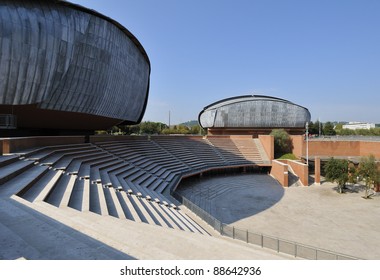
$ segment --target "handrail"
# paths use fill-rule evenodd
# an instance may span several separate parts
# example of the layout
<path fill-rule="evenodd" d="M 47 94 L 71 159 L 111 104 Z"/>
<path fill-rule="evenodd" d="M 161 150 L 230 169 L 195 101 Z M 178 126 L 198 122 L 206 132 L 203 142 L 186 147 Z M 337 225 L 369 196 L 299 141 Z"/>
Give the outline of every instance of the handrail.
<path fill-rule="evenodd" d="M 359 260 L 360 258 L 312 246 L 272 236 L 240 229 L 223 223 L 214 217 L 209 213 L 188 199 L 176 192 L 172 195 L 186 207 L 212 227 L 222 235 L 243 241 L 247 243 L 256 245 L 282 253 L 294 256 L 296 258 L 300 258 L 314 260 Z"/>

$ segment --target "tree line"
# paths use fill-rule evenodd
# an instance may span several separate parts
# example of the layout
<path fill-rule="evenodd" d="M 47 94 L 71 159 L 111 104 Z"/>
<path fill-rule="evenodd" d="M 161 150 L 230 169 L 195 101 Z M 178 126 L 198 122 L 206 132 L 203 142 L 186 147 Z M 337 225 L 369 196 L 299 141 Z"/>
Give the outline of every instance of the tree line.
<path fill-rule="evenodd" d="M 97 134 L 135 135 L 158 135 L 162 134 L 166 135 L 171 134 L 185 134 L 200 135 L 204 135 L 205 131 L 201 128 L 199 124 L 189 126 L 181 124 L 177 125 L 169 126 L 163 123 L 159 122 L 144 121 L 139 124 L 135 125 L 121 125 L 115 126 L 110 129 L 106 131 L 105 130 L 101 131 L 97 131 Z"/>
<path fill-rule="evenodd" d="M 362 136 L 380 136 L 380 127 L 378 127 L 367 129 L 355 129 L 357 130 L 347 129 L 343 128 L 343 124 L 329 121 L 324 123 L 322 123 L 318 121 L 312 122 L 312 120 L 309 124 L 309 134 L 317 136 L 318 135 L 332 136 L 336 135 L 347 136 L 353 135 Z"/>

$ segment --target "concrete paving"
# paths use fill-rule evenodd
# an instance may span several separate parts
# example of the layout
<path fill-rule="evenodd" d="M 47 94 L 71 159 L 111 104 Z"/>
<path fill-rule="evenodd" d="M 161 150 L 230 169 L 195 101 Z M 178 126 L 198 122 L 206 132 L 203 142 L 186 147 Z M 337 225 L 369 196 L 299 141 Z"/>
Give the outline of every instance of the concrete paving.
<path fill-rule="evenodd" d="M 364 190 L 359 187 L 352 187 L 352 191 L 342 194 L 337 193 L 335 184 L 325 183 L 319 186 L 315 185 L 304 187 L 282 188 L 277 182 L 267 175 L 250 175 L 246 174 L 227 177 L 205 178 L 192 185 L 185 186 L 182 192 L 201 203 L 203 208 L 210 211 L 219 219 L 238 228 L 260 233 L 352 256 L 365 259 L 380 259 L 380 196 L 376 196 L 371 199 L 363 199 Z"/>
<path fill-rule="evenodd" d="M 292 257 L 275 253 L 269 250 L 262 249 L 255 246 L 248 246 L 241 242 L 222 237 L 209 236 L 149 225 L 147 224 L 117 219 L 109 216 L 103 216 L 88 212 L 80 212 L 70 208 L 57 208 L 45 202 L 37 202 L 31 203 L 15 195 L 10 198 L 0 198 L 0 259 L 15 259 L 19 258 L 34 259 L 145 259 L 153 260 L 170 259 L 286 259 L 292 259 Z"/>
<path fill-rule="evenodd" d="M 107 245 L 76 230 L 71 227 L 57 221 L 46 215 L 12 199 L 6 199 L 0 198 L 0 259 L 7 259 L 9 260 L 21 258 L 37 260 L 93 260 L 97 259 L 110 260 L 135 259 L 133 257 Z"/>

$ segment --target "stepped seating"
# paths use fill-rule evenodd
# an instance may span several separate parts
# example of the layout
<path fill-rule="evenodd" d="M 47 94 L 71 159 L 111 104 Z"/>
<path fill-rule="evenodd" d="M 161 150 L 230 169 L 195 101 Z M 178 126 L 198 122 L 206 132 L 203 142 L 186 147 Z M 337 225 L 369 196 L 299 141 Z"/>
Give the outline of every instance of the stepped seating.
<path fill-rule="evenodd" d="M 4 166 L 6 166 L 13 162 L 14 162 L 18 161 L 19 157 L 18 155 L 8 155 L 6 156 L 1 156 L 0 159 L 0 168 Z"/>
<path fill-rule="evenodd" d="M 253 139 L 254 143 L 256 144 L 257 150 L 260 156 L 261 160 L 263 164 L 271 164 L 271 161 L 268 156 L 264 149 L 264 148 L 260 140 L 258 139 Z"/>
<path fill-rule="evenodd" d="M 251 162 L 259 163 L 263 163 L 262 156 L 259 151 L 257 144 L 252 138 L 245 139 L 244 137 L 243 139 L 237 138 L 232 138 L 231 140 L 236 146 L 242 156 L 247 160 Z"/>
<path fill-rule="evenodd" d="M 211 145 L 207 139 L 199 138 L 192 138 L 190 139 L 183 139 L 183 144 L 187 146 L 189 150 L 191 150 L 197 158 L 198 158 L 203 162 L 209 167 L 221 166 L 226 165 L 226 163 L 223 157 L 215 151 L 215 148 Z"/>
<path fill-rule="evenodd" d="M 3 184 L 8 181 L 22 173 L 33 166 L 34 162 L 22 160 L 17 159 L 16 161 L 10 160 L 3 162 L 4 166 L 0 167 L 0 185 Z M 10 164 L 5 164 L 8 162 Z"/>
<path fill-rule="evenodd" d="M 208 140 L 217 150 L 225 160 L 227 163 L 232 165 L 237 164 L 248 164 L 250 163 L 243 155 L 234 142 L 229 138 L 210 137 Z"/>
<path fill-rule="evenodd" d="M 53 156 L 56 153 L 62 153 L 66 154 L 72 152 L 74 153 L 77 152 L 88 150 L 95 149 L 96 147 L 90 144 L 73 144 L 71 145 L 67 145 L 51 146 L 35 149 L 34 150 L 20 153 L 18 155 L 28 160 L 36 161 L 39 162 L 49 157 L 49 156 Z"/>
<path fill-rule="evenodd" d="M 173 155 L 177 158 L 178 158 L 193 169 L 194 170 L 203 169 L 207 167 L 207 164 L 200 159 L 194 155 L 193 151 L 189 149 L 188 145 L 186 145 L 190 142 L 177 139 L 175 140 L 177 141 L 172 141 L 172 139 L 170 139 L 162 137 L 157 137 L 153 139 L 153 142 L 160 146 L 160 147 Z"/>
<path fill-rule="evenodd" d="M 146 140 L 134 140 L 120 143 L 97 143 L 98 146 L 119 157 L 134 166 L 136 167 L 126 170 L 123 178 L 129 181 L 138 188 L 141 184 L 145 188 L 151 189 L 149 185 L 154 185 L 154 189 L 158 187 L 158 182 L 167 182 L 168 184 L 160 183 L 161 189 L 159 190 L 164 191 L 166 186 L 175 178 L 175 176 L 183 172 L 189 171 L 191 168 L 176 158 L 166 151 L 150 141 Z"/>
<path fill-rule="evenodd" d="M 263 162 L 255 141 L 243 139 L 215 138 L 205 139 L 197 137 L 136 137 L 122 142 L 104 142 L 92 144 L 85 144 L 54 146 L 38 149 L 24 153 L 0 157 L 0 194 L 16 195 L 32 203 L 47 203 L 62 209 L 67 208 L 85 212 L 91 212 L 103 216 L 107 216 L 174 229 L 205 234 L 206 232 L 183 212 L 180 207 L 176 207 L 168 195 L 170 188 L 178 182 L 182 176 L 199 172 L 212 168 L 225 166 Z M 219 193 L 211 193 L 212 198 Z"/>
<path fill-rule="evenodd" d="M 41 201 L 45 199 L 57 183 L 62 174 L 62 171 L 55 172 L 54 170 L 50 169 L 35 185 L 25 192 L 22 196 L 25 199 L 31 202 L 37 201 Z"/>

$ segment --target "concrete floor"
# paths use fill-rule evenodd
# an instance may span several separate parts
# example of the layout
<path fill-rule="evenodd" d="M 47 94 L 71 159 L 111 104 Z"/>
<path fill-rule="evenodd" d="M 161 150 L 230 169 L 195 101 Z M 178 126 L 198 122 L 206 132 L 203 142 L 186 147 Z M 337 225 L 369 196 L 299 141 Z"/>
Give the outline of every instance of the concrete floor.
<path fill-rule="evenodd" d="M 241 229 L 252 231 L 344 254 L 366 259 L 380 259 L 380 196 L 376 196 L 371 199 L 362 199 L 364 192 L 359 186 L 344 194 L 338 194 L 335 189 L 336 184 L 324 183 L 319 186 L 313 185 L 306 187 L 282 188 L 277 182 L 267 175 L 250 175 L 246 174 L 227 177 L 206 177 L 199 181 L 180 188 L 186 196 L 199 201 L 204 209 L 208 210 L 216 217 L 224 222 Z"/>

